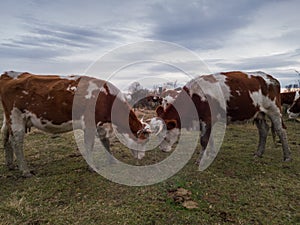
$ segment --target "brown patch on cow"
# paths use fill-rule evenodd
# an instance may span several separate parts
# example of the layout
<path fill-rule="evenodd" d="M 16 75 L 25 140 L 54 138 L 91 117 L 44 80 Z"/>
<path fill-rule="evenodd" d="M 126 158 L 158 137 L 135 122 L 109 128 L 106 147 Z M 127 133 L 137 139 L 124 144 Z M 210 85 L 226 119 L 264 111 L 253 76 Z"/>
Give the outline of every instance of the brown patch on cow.
<path fill-rule="evenodd" d="M 5 74 L 1 76 L 1 85 L 0 90 L 2 98 L 2 102 L 8 113 L 15 107 L 22 111 L 30 111 L 38 117 L 50 121 L 54 124 L 60 124 L 72 120 L 72 104 L 74 95 L 67 91 L 68 85 L 77 86 L 80 79 L 76 80 L 61 79 L 59 76 L 33 76 L 28 73 L 22 73 L 17 79 L 13 79 Z M 64 100 L 68 104 L 61 104 Z M 11 101 L 6 101 L 3 99 L 11 99 Z M 15 96 L 19 96 L 19 98 L 15 98 Z M 46 114 L 43 112 L 49 112 Z"/>
<path fill-rule="evenodd" d="M 234 72 L 220 73 L 226 76 L 226 83 L 230 88 L 230 99 L 227 103 L 228 107 L 227 108 L 227 113 L 233 122 L 236 121 L 244 121 L 252 118 L 258 110 L 259 112 L 259 106 L 250 103 L 254 102 L 253 101 L 250 95 L 250 93 L 261 91 L 262 95 L 266 96 L 272 100 L 279 95 L 280 91 L 280 86 L 279 82 L 277 87 L 273 85 L 268 85 L 262 77 L 258 76 L 253 76 L 249 77 L 247 74 L 240 72 L 236 71 Z M 280 106 L 280 99 L 278 98 L 276 103 L 279 108 Z M 247 103 L 247 107 L 243 106 Z"/>
<path fill-rule="evenodd" d="M 294 102 L 296 93 L 295 91 L 293 92 L 286 92 L 280 93 L 281 99 L 281 104 L 285 104 L 290 105 Z"/>
<path fill-rule="evenodd" d="M 177 127 L 177 123 L 176 120 L 167 120 L 165 121 L 167 128 L 167 130 L 169 130 L 173 129 Z"/>
<path fill-rule="evenodd" d="M 161 117 L 162 116 L 164 112 L 164 108 L 162 106 L 158 106 L 156 110 L 157 116 Z"/>

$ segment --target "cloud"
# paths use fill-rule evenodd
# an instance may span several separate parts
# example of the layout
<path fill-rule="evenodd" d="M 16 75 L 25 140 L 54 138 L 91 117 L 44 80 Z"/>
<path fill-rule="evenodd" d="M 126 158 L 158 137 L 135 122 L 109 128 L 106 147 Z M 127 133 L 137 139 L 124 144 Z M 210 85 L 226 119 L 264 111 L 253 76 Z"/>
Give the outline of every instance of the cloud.
<path fill-rule="evenodd" d="M 31 71 L 48 71 L 52 69 L 64 73 L 84 71 L 84 66 L 108 52 L 120 46 L 144 40 L 158 40 L 174 42 L 197 52 L 202 59 L 209 64 L 213 72 L 229 70 L 258 70 L 276 71 L 281 76 L 287 75 L 286 70 L 299 67 L 299 58 L 300 50 L 299 39 L 300 33 L 299 24 L 298 1 L 278 1 L 242 0 L 238 2 L 234 0 L 222 1 L 215 0 L 179 1 L 167 1 L 156 0 L 147 2 L 134 0 L 130 1 L 99 1 L 95 0 L 81 1 L 77 0 L 71 1 L 41 1 L 37 0 L 21 1 L 11 0 L 0 3 L 2 11 L 0 21 L 6 21 L 1 24 L 0 35 L 0 68 L 9 69 L 13 66 Z M 165 66 L 157 65 L 136 68 L 135 73 L 144 74 L 158 73 L 171 75 L 171 71 Z M 180 55 L 175 51 L 169 50 L 160 55 L 162 58 L 166 56 L 177 61 L 178 65 L 185 68 L 192 68 L 198 62 L 179 61 Z M 126 51 L 118 59 L 137 60 L 148 55 L 147 51 L 138 54 Z M 174 78 L 179 75 L 173 70 Z M 131 80 L 134 75 L 128 75 Z M 201 67 L 198 74 L 202 74 Z"/>
<path fill-rule="evenodd" d="M 150 17 L 152 18 L 153 28 L 153 34 L 149 37 L 163 40 L 170 41 L 182 44 L 187 47 L 208 49 L 206 48 L 219 48 L 222 44 L 223 40 L 230 38 L 234 33 L 234 31 L 249 24 L 254 16 L 253 13 L 263 4 L 263 1 L 240 1 L 237 5 L 236 1 L 227 1 L 223 4 L 218 1 L 195 1 L 189 4 L 178 0 L 176 3 L 172 2 L 174 4 L 165 4 L 161 2 L 155 3 L 150 11 Z"/>
<path fill-rule="evenodd" d="M 300 49 L 296 49 L 296 50 L 289 52 L 278 54 L 274 54 L 267 56 L 262 56 L 247 58 L 239 59 L 234 62 L 217 62 L 216 65 L 220 67 L 225 68 L 226 70 L 235 68 L 237 64 L 240 70 L 252 70 L 269 69 L 273 68 L 290 67 L 298 67 L 300 63 L 300 57 L 296 58 L 295 56 L 299 56 Z"/>

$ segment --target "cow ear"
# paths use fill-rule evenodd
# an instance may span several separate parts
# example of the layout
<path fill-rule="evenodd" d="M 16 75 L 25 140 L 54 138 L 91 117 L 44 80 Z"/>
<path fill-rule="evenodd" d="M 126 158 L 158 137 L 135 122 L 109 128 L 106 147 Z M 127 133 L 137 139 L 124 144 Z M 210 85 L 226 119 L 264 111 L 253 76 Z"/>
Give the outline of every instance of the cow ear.
<path fill-rule="evenodd" d="M 170 121 L 166 121 L 167 130 L 169 130 L 173 129 L 177 127 L 177 121 L 175 120 L 168 120 Z"/>
<path fill-rule="evenodd" d="M 164 110 L 163 105 L 162 107 L 161 105 L 157 107 L 156 112 L 157 116 L 160 117 L 164 112 Z"/>

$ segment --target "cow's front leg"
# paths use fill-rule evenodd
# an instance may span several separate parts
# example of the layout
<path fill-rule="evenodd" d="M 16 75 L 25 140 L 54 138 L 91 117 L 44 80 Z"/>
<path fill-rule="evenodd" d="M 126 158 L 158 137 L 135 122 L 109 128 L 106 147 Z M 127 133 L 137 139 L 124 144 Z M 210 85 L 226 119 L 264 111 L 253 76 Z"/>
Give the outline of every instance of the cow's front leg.
<path fill-rule="evenodd" d="M 259 136 L 259 142 L 257 152 L 256 151 L 255 156 L 262 157 L 263 153 L 264 154 L 266 142 L 268 134 L 269 128 L 269 126 L 266 121 L 264 117 L 264 116 L 261 118 L 255 119 L 255 123 L 257 128 L 258 128 Z"/>
<path fill-rule="evenodd" d="M 24 154 L 23 147 L 25 131 L 24 129 L 17 131 L 13 131 L 13 133 L 10 137 L 10 140 L 12 148 L 16 156 L 17 162 L 19 169 L 24 177 L 30 177 L 33 175 L 29 169 L 29 168 L 25 159 Z"/>
<path fill-rule="evenodd" d="M 13 151 L 15 154 L 17 161 L 17 162 L 19 169 L 24 177 L 30 177 L 33 175 L 30 171 L 28 167 L 24 156 L 23 147 L 25 132 L 25 123 L 23 115 L 21 111 L 15 108 L 11 111 L 11 133 L 9 136 L 9 141 L 11 144 Z"/>
<path fill-rule="evenodd" d="M 90 166 L 94 164 L 93 155 L 94 144 L 95 140 L 95 136 L 96 132 L 94 128 L 86 128 L 84 131 L 84 140 L 85 154 L 85 158 L 87 162 Z"/>
<path fill-rule="evenodd" d="M 97 134 L 101 142 L 106 150 L 107 157 L 109 161 L 110 164 L 116 162 L 115 158 L 112 156 L 110 148 L 110 142 L 109 137 L 112 130 L 111 124 L 106 125 L 108 126 L 102 125 L 104 126 L 97 126 Z"/>

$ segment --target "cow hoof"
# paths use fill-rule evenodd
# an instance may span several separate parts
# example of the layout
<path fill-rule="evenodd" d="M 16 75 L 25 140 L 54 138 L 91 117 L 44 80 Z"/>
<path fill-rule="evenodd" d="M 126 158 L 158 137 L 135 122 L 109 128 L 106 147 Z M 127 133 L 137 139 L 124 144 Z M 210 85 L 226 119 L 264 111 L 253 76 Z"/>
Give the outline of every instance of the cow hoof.
<path fill-rule="evenodd" d="M 6 166 L 9 168 L 7 169 L 11 170 L 15 170 L 16 169 L 15 165 L 11 164 Z"/>
<path fill-rule="evenodd" d="M 284 158 L 284 162 L 291 162 L 292 160 L 292 158 L 290 157 L 286 157 L 288 158 Z"/>
<path fill-rule="evenodd" d="M 29 171 L 27 172 L 23 172 L 22 177 L 25 178 L 29 178 L 35 175 L 31 172 Z"/>
<path fill-rule="evenodd" d="M 253 154 L 254 158 L 262 158 L 262 154 L 259 153 L 255 153 Z"/>

